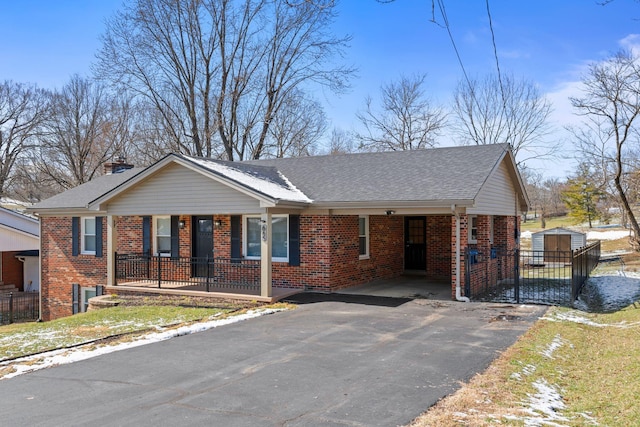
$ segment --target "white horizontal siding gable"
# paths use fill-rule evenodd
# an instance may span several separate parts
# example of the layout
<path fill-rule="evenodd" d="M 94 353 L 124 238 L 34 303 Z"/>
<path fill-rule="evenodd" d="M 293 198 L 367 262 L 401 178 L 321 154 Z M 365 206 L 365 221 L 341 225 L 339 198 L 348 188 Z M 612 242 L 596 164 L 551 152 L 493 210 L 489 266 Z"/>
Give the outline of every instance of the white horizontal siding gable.
<path fill-rule="evenodd" d="M 517 197 L 514 183 L 509 172 L 504 159 L 499 166 L 493 172 L 482 187 L 477 196 L 473 208 L 468 209 L 468 214 L 493 215 L 513 215 L 517 208 Z"/>
<path fill-rule="evenodd" d="M 137 183 L 108 201 L 107 212 L 114 215 L 151 215 L 172 214 L 177 215 L 257 213 L 261 212 L 259 200 L 232 188 L 228 185 L 185 166 L 175 163 L 170 163 L 142 181 Z"/>

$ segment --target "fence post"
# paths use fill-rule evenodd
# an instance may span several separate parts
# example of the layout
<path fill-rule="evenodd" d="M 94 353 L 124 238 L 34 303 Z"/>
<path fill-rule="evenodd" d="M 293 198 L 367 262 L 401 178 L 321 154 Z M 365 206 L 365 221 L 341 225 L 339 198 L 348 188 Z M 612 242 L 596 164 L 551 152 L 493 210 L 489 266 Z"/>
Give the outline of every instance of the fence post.
<path fill-rule="evenodd" d="M 206 264 L 206 292 L 210 292 L 210 288 L 211 270 L 211 264 L 210 257 L 207 253 Z"/>
<path fill-rule="evenodd" d="M 516 303 L 520 304 L 520 289 L 519 285 L 520 275 L 519 270 L 520 272 L 520 260 L 519 249 L 515 249 L 514 254 L 514 291 L 516 299 Z"/>
<path fill-rule="evenodd" d="M 161 265 L 161 261 L 162 257 L 158 254 L 157 259 L 158 269 L 157 267 L 158 284 L 158 288 L 161 288 L 161 270 L 162 272 Z"/>
<path fill-rule="evenodd" d="M 13 323 L 13 293 L 11 293 L 13 292 L 9 293 L 9 324 Z"/>

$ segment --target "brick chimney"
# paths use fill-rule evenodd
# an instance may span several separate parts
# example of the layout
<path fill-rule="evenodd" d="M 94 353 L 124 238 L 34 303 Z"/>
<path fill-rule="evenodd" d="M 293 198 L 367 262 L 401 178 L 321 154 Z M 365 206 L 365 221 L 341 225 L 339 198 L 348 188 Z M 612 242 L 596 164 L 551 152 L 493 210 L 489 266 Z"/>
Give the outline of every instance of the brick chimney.
<path fill-rule="evenodd" d="M 126 157 L 122 155 L 118 155 L 118 156 L 114 162 L 104 164 L 104 171 L 105 175 L 107 175 L 119 173 L 129 169 L 131 169 L 135 166 L 126 162 Z"/>

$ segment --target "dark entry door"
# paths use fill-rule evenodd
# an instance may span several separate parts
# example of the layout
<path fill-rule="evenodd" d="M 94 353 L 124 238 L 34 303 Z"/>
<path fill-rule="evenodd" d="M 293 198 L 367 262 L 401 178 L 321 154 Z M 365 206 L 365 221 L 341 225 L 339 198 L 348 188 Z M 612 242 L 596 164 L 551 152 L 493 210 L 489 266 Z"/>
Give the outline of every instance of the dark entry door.
<path fill-rule="evenodd" d="M 196 261 L 193 265 L 192 275 L 195 277 L 207 277 L 207 258 L 213 258 L 213 216 L 194 216 L 192 219 L 192 256 L 196 258 Z"/>
<path fill-rule="evenodd" d="M 405 270 L 426 270 L 426 217 L 405 217 Z"/>

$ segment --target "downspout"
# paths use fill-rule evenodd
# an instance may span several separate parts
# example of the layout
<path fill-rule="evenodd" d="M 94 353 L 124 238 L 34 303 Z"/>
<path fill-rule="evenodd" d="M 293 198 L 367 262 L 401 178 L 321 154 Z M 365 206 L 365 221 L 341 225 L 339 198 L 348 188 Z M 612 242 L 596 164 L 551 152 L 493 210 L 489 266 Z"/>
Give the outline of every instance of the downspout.
<path fill-rule="evenodd" d="M 42 238 L 43 234 L 42 232 L 43 228 L 42 223 L 42 217 L 38 215 L 39 223 L 39 246 L 38 267 L 39 283 L 40 281 L 39 290 L 39 314 L 37 322 L 43 322 L 42 315 L 42 296 L 43 292 L 42 283 L 42 256 L 43 252 L 42 243 Z"/>
<path fill-rule="evenodd" d="M 461 235 L 460 216 L 454 203 L 451 207 L 452 212 L 455 217 L 456 221 L 456 242 L 455 255 L 456 259 L 455 268 L 456 274 L 455 293 L 455 297 L 457 301 L 466 302 L 470 302 L 469 298 L 461 295 L 461 283 L 460 276 L 461 272 L 460 257 L 460 233 Z"/>

